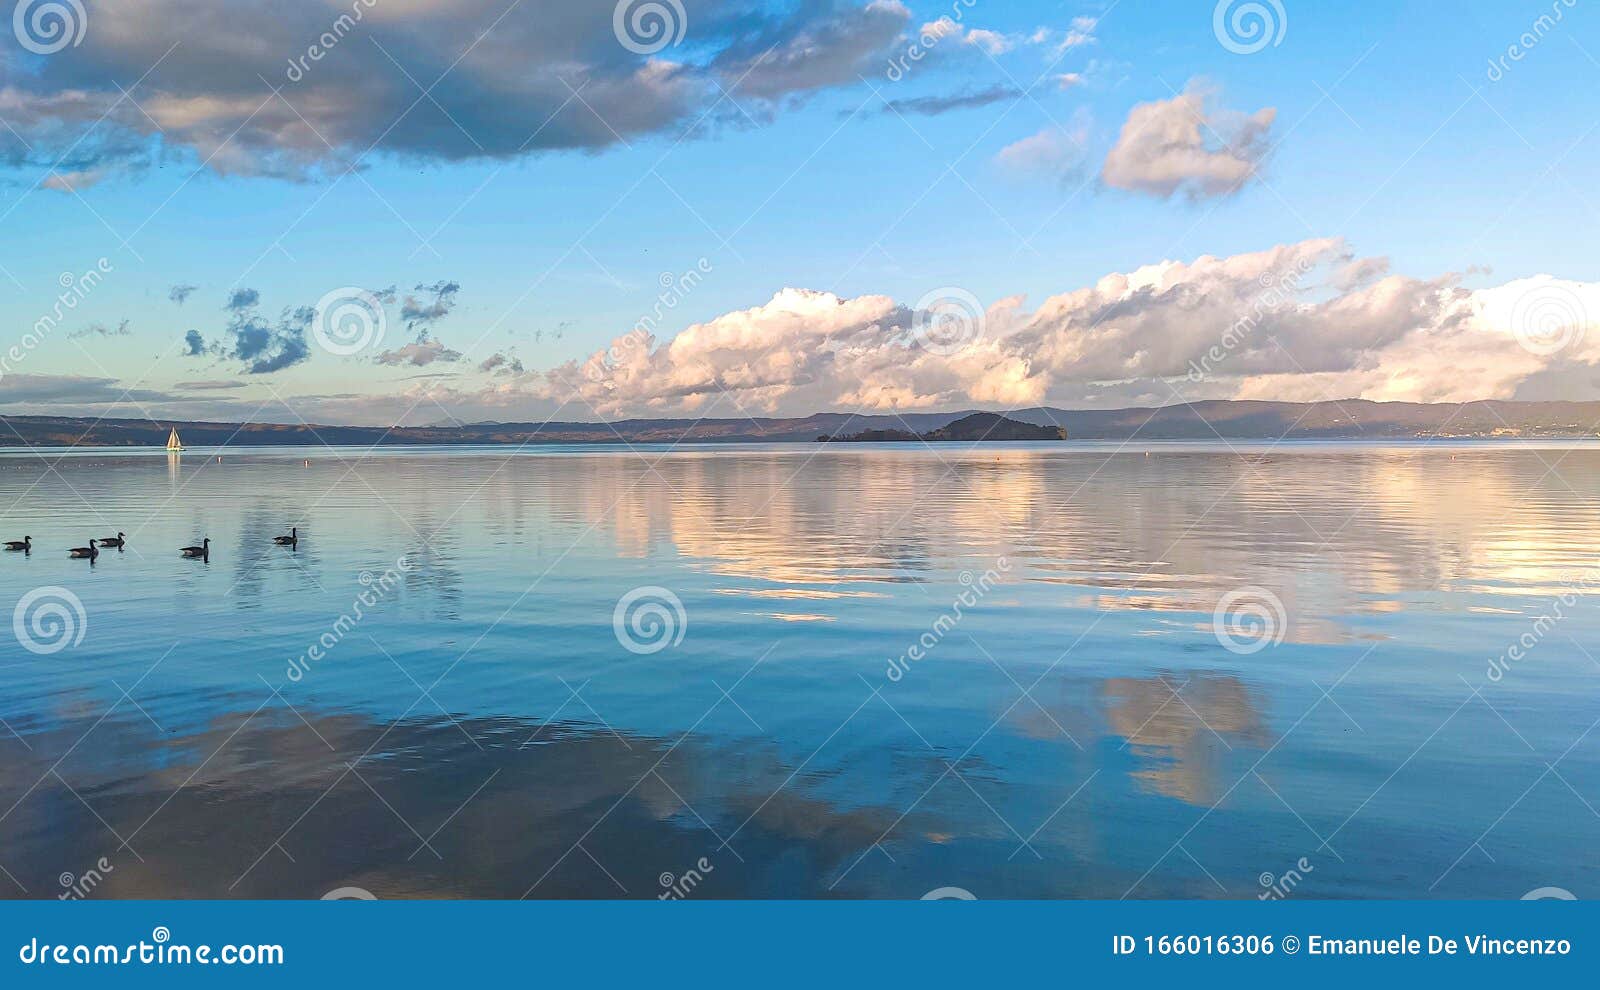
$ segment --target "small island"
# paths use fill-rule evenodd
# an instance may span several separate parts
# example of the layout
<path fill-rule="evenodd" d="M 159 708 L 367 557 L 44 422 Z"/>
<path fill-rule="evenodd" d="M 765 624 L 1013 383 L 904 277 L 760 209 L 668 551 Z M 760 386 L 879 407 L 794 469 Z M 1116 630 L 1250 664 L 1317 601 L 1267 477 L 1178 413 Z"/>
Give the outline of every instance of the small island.
<path fill-rule="evenodd" d="M 1055 441 L 1067 439 L 1067 431 L 1060 427 L 1036 426 L 993 413 L 980 412 L 964 417 L 935 430 L 920 434 L 905 430 L 883 429 L 872 429 L 849 435 L 837 436 L 822 435 L 817 438 L 818 442 L 910 442 Z"/>

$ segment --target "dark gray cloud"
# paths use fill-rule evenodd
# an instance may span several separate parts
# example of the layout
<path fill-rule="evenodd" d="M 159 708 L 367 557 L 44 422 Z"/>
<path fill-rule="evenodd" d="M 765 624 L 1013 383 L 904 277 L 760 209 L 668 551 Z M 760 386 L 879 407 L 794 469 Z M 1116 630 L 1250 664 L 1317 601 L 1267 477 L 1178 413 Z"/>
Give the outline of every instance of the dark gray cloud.
<path fill-rule="evenodd" d="M 889 100 L 882 106 L 881 113 L 890 114 L 933 116 L 957 110 L 977 108 L 1004 100 L 1018 98 L 1023 95 L 1023 91 L 1012 86 L 998 85 L 980 91 L 964 93 Z"/>
<path fill-rule="evenodd" d="M 743 119 L 724 103 L 719 85 L 735 86 L 742 101 L 771 103 L 831 86 L 853 86 L 879 69 L 910 19 L 897 0 L 788 0 L 760 7 L 745 0 L 683 0 L 683 33 L 618 41 L 611 2 L 448 0 L 424 3 L 304 0 L 120 0 L 94 4 L 82 43 L 40 60 L 12 45 L 0 47 L 0 163 L 51 170 L 37 181 L 59 188 L 76 188 L 180 154 L 215 172 L 303 179 L 361 166 L 368 152 L 426 162 L 509 159 L 555 149 L 598 150 L 645 135 L 675 132 L 700 120 Z M 120 90 L 149 70 L 130 100 Z"/>
<path fill-rule="evenodd" d="M 185 335 L 186 355 L 194 357 L 205 355 L 208 351 L 208 345 L 199 331 L 190 329 Z"/>
<path fill-rule="evenodd" d="M 441 280 L 430 285 L 420 284 L 415 287 L 415 291 L 422 294 L 423 298 L 409 294 L 402 303 L 401 317 L 406 323 L 408 330 L 420 333 L 419 344 L 426 337 L 427 331 L 453 309 L 460 286 L 458 282 Z"/>
<path fill-rule="evenodd" d="M 186 391 L 220 391 L 240 389 L 247 387 L 246 383 L 240 381 L 226 380 L 201 380 L 189 382 L 179 382 L 174 385 L 174 389 Z"/>
<path fill-rule="evenodd" d="M 149 389 L 120 387 L 119 379 L 71 375 L 51 375 L 18 373 L 5 375 L 0 381 L 0 405 L 30 404 L 43 406 L 56 405 L 100 405 L 124 402 L 145 403 L 185 401 L 184 397 Z"/>
<path fill-rule="evenodd" d="M 259 292 L 253 289 L 241 288 L 233 292 L 225 306 L 229 310 L 235 312 L 251 308 L 257 305 L 259 301 Z"/>
<path fill-rule="evenodd" d="M 524 371 L 524 367 L 520 359 L 507 352 L 497 352 L 477 365 L 479 371 L 497 374 L 519 374 Z"/>
<path fill-rule="evenodd" d="M 449 349 L 435 339 L 421 341 L 379 354 L 374 359 L 379 365 L 423 367 L 436 362 L 455 362 L 461 358 L 460 352 Z"/>
<path fill-rule="evenodd" d="M 309 306 L 285 311 L 274 324 L 251 312 L 240 312 L 227 329 L 232 344 L 227 349 L 227 356 L 242 362 L 246 374 L 266 374 L 285 369 L 308 359 L 310 355 L 306 334 L 315 318 L 315 310 Z"/>
<path fill-rule="evenodd" d="M 107 337 L 126 336 L 130 335 L 129 320 L 123 319 L 114 329 L 100 323 L 93 323 L 80 330 L 68 334 L 69 339 L 79 339 L 92 336 Z"/>
<path fill-rule="evenodd" d="M 170 288 L 168 297 L 170 301 L 178 305 L 184 304 L 192 293 L 196 291 L 198 287 L 193 285 L 183 284 L 177 284 Z"/>

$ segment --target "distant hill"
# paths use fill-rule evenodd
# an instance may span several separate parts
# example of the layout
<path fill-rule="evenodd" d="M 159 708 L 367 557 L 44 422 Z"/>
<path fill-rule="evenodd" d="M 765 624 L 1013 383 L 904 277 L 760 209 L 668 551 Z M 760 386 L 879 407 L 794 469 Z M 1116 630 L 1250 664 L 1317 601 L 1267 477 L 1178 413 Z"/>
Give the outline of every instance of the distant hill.
<path fill-rule="evenodd" d="M 0 446 L 163 446 L 170 428 L 177 427 L 188 446 L 491 444 L 557 443 L 810 442 L 820 437 L 847 437 L 876 429 L 921 436 L 975 415 L 1001 416 L 969 410 L 891 414 L 822 413 L 792 418 L 635 419 L 613 422 L 483 423 L 454 426 L 403 427 L 300 425 L 36 416 L 0 416 Z M 1074 440 L 1358 439 L 1595 437 L 1600 431 L 1600 402 L 1527 402 L 1492 400 L 1457 404 L 1381 403 L 1356 399 L 1309 403 L 1217 400 L 1152 408 L 1073 410 L 1042 407 L 1005 411 L 1004 420 L 1065 431 Z"/>
<path fill-rule="evenodd" d="M 978 412 L 963 417 L 941 427 L 919 434 L 904 430 L 867 430 L 856 434 L 841 436 L 819 436 L 818 441 L 847 442 L 953 442 L 1063 440 L 1067 438 L 1067 431 L 1061 427 L 1040 426 L 1023 422 L 994 413 Z"/>

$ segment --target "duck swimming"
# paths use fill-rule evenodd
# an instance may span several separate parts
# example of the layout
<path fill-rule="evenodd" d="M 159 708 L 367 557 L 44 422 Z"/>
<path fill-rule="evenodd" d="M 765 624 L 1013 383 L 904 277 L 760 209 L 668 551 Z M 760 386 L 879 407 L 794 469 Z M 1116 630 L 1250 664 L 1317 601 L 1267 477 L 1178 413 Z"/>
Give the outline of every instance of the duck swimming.
<path fill-rule="evenodd" d="M 96 547 L 97 540 L 91 539 L 87 547 L 73 548 L 69 550 L 69 556 L 76 558 L 86 558 L 92 560 L 98 556 L 98 550 Z"/>
<path fill-rule="evenodd" d="M 273 542 L 278 545 L 293 546 L 297 545 L 297 527 L 292 527 L 290 536 L 278 536 L 273 538 Z"/>
<path fill-rule="evenodd" d="M 182 556 L 190 558 L 200 558 L 209 560 L 209 538 L 204 538 L 200 546 L 192 546 L 181 548 L 180 552 Z"/>
<path fill-rule="evenodd" d="M 6 551 L 14 551 L 31 552 L 31 536 L 25 536 L 23 541 L 8 541 L 3 544 Z"/>
<path fill-rule="evenodd" d="M 119 531 L 115 537 L 98 539 L 98 544 L 102 547 L 122 549 L 126 544 L 125 534 Z"/>

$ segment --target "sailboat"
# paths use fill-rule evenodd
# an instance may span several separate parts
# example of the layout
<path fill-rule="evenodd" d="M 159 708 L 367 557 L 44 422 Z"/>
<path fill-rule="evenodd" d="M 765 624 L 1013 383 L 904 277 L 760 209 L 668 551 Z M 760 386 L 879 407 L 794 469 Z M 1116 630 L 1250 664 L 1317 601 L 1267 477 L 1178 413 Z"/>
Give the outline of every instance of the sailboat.
<path fill-rule="evenodd" d="M 170 452 L 176 452 L 184 449 L 176 429 L 172 428 L 169 435 L 166 446 L 166 450 Z"/>

